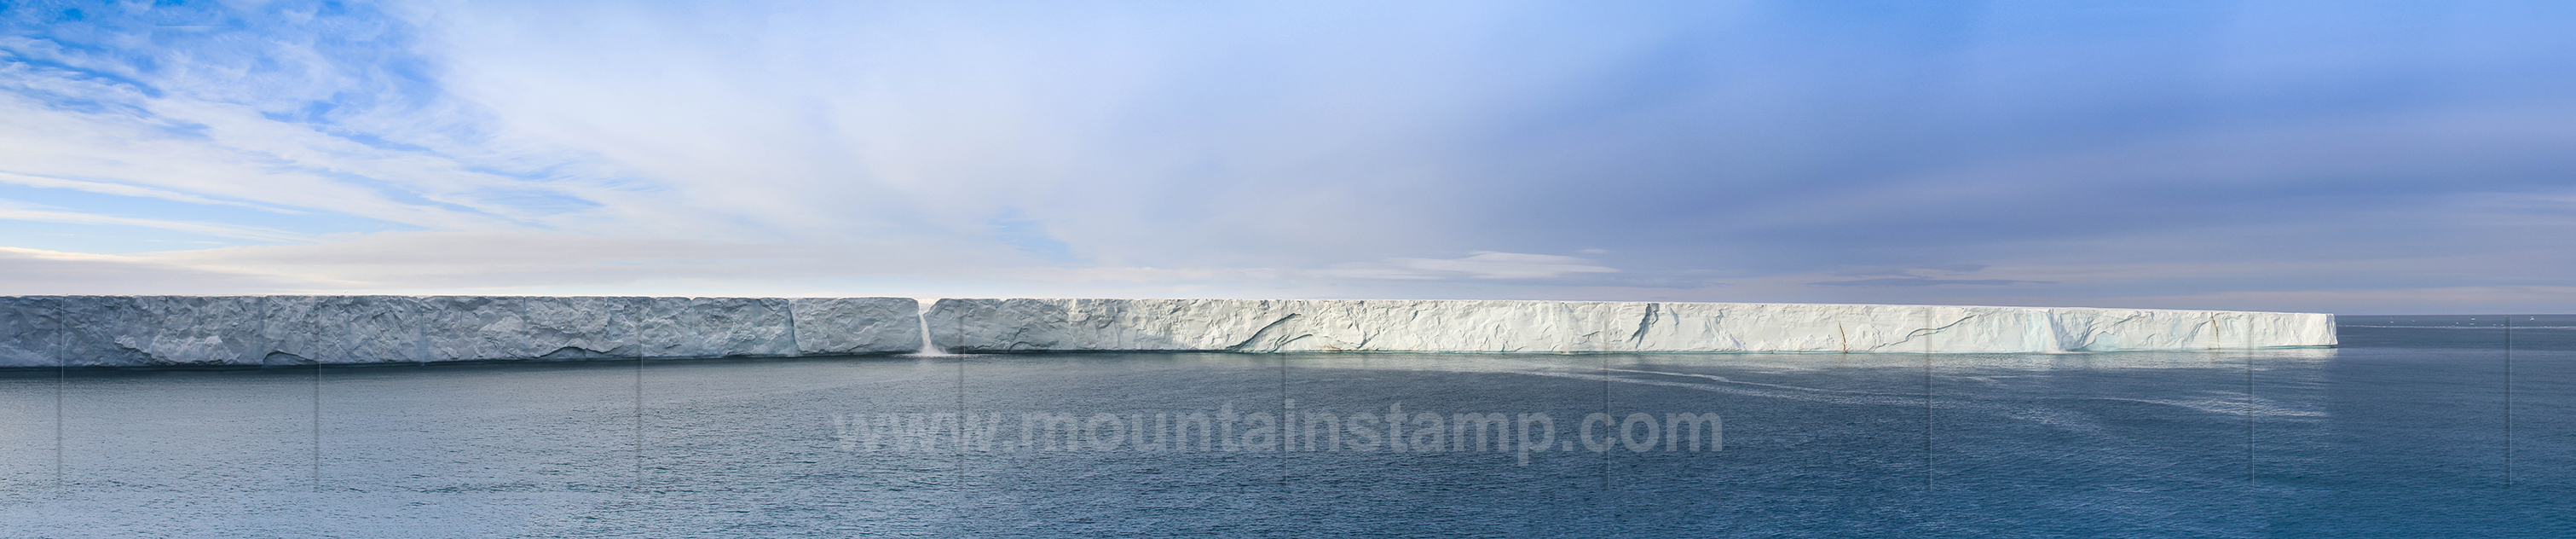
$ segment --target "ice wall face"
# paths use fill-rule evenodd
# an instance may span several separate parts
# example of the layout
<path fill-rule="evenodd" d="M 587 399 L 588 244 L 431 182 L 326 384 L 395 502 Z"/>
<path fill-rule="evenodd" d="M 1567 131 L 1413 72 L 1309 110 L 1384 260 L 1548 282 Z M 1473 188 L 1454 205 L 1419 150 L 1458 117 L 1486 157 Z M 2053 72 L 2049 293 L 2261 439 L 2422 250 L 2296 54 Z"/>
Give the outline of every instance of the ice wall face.
<path fill-rule="evenodd" d="M 1268 352 L 1331 351 L 1488 352 L 2057 352 L 2330 346 L 2336 344 L 2331 314 L 2048 308 L 1859 305 L 1376 300 L 946 299 L 936 302 L 927 314 L 932 341 L 953 353 L 1145 350 Z"/>
<path fill-rule="evenodd" d="M 0 367 L 213 365 L 813 356 L 906 353 L 922 349 L 925 328 L 938 346 L 954 352 L 1135 351 L 1317 352 L 1354 351 L 1575 353 L 1588 352 L 2032 352 L 2219 349 L 2334 345 L 2333 318 L 2321 314 L 2101 309 L 1867 305 L 1360 300 L 947 299 L 923 311 L 909 298 L 796 298 L 396 296 L 0 296 Z"/>
<path fill-rule="evenodd" d="M 283 364 L 735 357 L 909 353 L 921 346 L 915 301 L 908 298 L 752 298 L 407 296 L 0 296 L 0 366 L 279 365 Z"/>
<path fill-rule="evenodd" d="M 60 341 L 61 315 L 52 297 L 0 297 L 0 367 L 57 365 L 60 360 L 56 344 Z"/>
<path fill-rule="evenodd" d="M 922 344 L 918 303 L 908 298 L 799 298 L 790 301 L 797 355 L 863 354 L 918 351 Z"/>

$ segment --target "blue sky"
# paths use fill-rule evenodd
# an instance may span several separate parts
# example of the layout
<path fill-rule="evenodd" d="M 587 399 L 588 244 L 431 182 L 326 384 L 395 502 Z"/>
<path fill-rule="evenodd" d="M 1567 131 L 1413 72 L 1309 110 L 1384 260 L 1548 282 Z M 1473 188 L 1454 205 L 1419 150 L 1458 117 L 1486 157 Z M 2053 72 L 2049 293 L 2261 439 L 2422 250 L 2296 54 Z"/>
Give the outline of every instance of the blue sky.
<path fill-rule="evenodd" d="M 435 2 L 0 3 L 0 293 L 341 293 L 1458 298 L 1982 304 L 2305 310 L 2351 313 L 2566 312 L 2576 299 L 2576 57 L 2576 5 L 2562 2 L 1968 2 L 1894 6 L 1865 2 L 1060 2 Z"/>

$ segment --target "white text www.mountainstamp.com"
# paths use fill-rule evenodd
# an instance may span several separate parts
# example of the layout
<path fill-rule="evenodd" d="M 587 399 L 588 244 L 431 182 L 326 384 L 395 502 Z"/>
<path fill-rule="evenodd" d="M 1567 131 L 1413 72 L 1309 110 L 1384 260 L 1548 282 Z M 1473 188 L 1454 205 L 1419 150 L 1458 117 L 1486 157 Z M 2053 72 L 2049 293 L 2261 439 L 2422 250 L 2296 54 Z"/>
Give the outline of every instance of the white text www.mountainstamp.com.
<path fill-rule="evenodd" d="M 1230 403 L 1212 410 L 1110 413 L 1106 412 L 860 413 L 832 415 L 833 434 L 842 450 L 916 452 L 1213 451 L 1222 452 L 1511 452 L 1526 466 L 1529 453 L 1556 451 L 1698 452 L 1723 450 L 1723 421 L 1717 413 L 1590 413 L 1561 430 L 1558 419 L 1545 412 L 1520 413 L 1409 411 L 1400 403 L 1359 413 L 1298 409 L 1293 399 L 1277 410 L 1237 412 Z"/>

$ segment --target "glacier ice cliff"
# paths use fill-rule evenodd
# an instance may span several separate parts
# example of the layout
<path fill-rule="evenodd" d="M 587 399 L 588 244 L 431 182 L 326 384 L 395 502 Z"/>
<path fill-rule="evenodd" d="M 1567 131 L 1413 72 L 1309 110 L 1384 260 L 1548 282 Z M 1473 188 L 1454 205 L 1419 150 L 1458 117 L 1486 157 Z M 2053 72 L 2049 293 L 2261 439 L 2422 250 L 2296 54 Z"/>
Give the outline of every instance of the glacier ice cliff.
<path fill-rule="evenodd" d="M 743 357 L 908 353 L 920 348 L 916 300 L 908 298 L 794 298 L 568 297 L 481 296 L 0 296 L 0 366 L 279 365 L 283 364 Z"/>
<path fill-rule="evenodd" d="M 2122 309 L 1871 305 L 1394 300 L 1035 299 L 941 299 L 926 314 L 932 342 L 953 353 L 1128 350 L 1271 352 L 1344 351 L 1580 353 L 1585 352 L 1888 352 L 1925 353 L 2126 351 L 2327 346 L 2336 344 L 2333 318 L 2330 314 Z"/>
<path fill-rule="evenodd" d="M 1387 300 L 1018 299 L 942 299 L 924 310 L 911 298 L 744 298 L 439 296 L 0 296 L 0 367 L 337 364 L 475 361 L 824 356 L 911 353 L 929 343 L 953 352 L 1150 351 L 1312 352 L 1337 351 L 1574 353 L 1591 352 L 2059 352 L 2331 346 L 2336 343 L 2331 314 L 2107 309 L 1866 305 Z"/>

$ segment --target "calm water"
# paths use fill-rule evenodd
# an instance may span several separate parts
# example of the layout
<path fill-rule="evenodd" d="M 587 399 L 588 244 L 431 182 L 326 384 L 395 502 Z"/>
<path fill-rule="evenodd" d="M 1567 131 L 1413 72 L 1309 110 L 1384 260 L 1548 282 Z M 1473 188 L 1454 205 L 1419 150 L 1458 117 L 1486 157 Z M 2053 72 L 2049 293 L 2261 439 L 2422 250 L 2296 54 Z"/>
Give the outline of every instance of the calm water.
<path fill-rule="evenodd" d="M 2345 317 L 2340 349 L 2087 354 L 1337 355 L 1108 354 L 313 368 L 213 371 L 22 371 L 0 374 L 0 532 L 13 537 L 248 536 L 1334 536 L 2122 536 L 2163 537 L 2576 536 L 2576 317 L 2467 317 Z"/>

